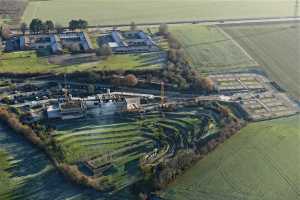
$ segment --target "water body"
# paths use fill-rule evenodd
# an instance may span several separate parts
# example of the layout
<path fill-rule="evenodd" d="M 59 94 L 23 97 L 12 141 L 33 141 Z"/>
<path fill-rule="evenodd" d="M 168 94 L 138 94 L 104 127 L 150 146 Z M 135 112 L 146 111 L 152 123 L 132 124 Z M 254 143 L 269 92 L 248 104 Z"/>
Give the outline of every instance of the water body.
<path fill-rule="evenodd" d="M 0 148 L 6 151 L 9 155 L 9 160 L 13 166 L 9 171 L 12 175 L 12 180 L 18 184 L 14 187 L 11 195 L 12 199 L 29 200 L 62 200 L 66 199 L 75 200 L 99 200 L 116 199 L 114 200 L 123 199 L 131 199 L 127 193 L 123 193 L 123 196 L 111 197 L 104 197 L 104 195 L 91 189 L 87 189 L 73 184 L 67 180 L 56 170 L 48 159 L 45 154 L 25 140 L 23 137 L 14 133 L 0 124 Z"/>

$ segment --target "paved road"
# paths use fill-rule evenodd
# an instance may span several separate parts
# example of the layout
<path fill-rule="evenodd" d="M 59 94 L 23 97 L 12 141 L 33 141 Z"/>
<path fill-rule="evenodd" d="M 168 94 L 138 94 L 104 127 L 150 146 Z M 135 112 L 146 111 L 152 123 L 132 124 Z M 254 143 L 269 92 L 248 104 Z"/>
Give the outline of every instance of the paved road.
<path fill-rule="evenodd" d="M 251 18 L 247 18 L 225 19 L 212 19 L 214 20 L 206 19 L 193 20 L 175 21 L 156 22 L 142 23 L 137 23 L 136 25 L 140 27 L 156 27 L 163 23 L 171 25 L 195 24 L 202 25 L 233 25 L 257 23 L 266 23 L 287 22 L 291 22 L 295 21 L 300 22 L 300 17 L 289 16 L 283 17 L 278 17 L 274 16 L 276 17 L 269 17 Z M 89 30 L 98 29 L 105 29 L 110 30 L 116 27 L 130 27 L 130 24 L 112 24 L 110 25 L 87 26 Z M 19 31 L 19 28 L 14 28 L 16 29 L 10 29 L 15 32 Z M 68 26 L 63 28 L 68 29 Z"/>

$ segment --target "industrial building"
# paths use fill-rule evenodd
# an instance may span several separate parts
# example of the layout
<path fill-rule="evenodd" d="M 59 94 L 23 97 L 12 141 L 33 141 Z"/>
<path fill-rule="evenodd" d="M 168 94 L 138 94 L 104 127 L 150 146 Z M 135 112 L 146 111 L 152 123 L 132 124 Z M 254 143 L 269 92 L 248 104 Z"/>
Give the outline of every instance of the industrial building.
<path fill-rule="evenodd" d="M 81 118 L 87 115 L 101 116 L 112 115 L 123 112 L 130 111 L 138 111 L 141 105 L 140 102 L 140 97 L 129 97 L 121 96 L 108 93 L 105 94 L 100 94 L 95 96 L 91 96 L 86 98 L 75 98 L 71 97 L 60 102 L 54 105 L 49 106 L 47 109 L 47 117 L 50 119 L 60 119 L 64 120 Z"/>
<path fill-rule="evenodd" d="M 106 35 L 101 38 L 102 44 L 111 47 L 112 51 L 115 53 L 133 53 L 152 52 L 159 51 L 159 48 L 149 35 L 142 31 L 112 31 L 111 33 Z"/>

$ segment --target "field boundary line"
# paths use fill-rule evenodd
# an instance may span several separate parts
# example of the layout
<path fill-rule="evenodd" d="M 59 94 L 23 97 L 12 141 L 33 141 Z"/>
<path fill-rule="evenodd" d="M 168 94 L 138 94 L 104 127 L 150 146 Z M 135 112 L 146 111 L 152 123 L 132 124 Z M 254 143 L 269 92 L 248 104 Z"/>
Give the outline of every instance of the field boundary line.
<path fill-rule="evenodd" d="M 218 30 L 226 37 L 234 43 L 248 58 L 255 63 L 256 66 L 259 66 L 258 62 L 251 56 L 250 55 L 236 40 L 225 31 L 221 28 L 218 26 L 216 26 L 217 30 Z"/>

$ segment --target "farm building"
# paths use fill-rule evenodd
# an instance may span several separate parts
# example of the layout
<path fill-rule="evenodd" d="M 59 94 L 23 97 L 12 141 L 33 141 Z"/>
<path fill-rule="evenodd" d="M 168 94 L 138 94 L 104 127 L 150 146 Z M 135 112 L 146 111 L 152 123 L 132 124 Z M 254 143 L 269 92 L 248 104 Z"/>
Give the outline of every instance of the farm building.
<path fill-rule="evenodd" d="M 85 32 L 67 32 L 69 33 L 55 34 L 49 34 L 35 35 L 23 36 L 15 37 L 7 41 L 6 44 L 5 51 L 11 52 L 12 51 L 35 50 L 40 50 L 47 49 L 51 50 L 51 53 L 56 54 L 61 54 L 64 48 L 69 48 L 73 45 L 77 45 L 79 52 L 91 52 L 93 49 L 91 42 L 88 36 Z"/>
<path fill-rule="evenodd" d="M 112 31 L 111 33 L 106 35 L 101 38 L 102 40 L 102 44 L 108 45 L 112 50 L 115 53 L 133 53 L 146 52 L 150 52 L 159 51 L 159 48 L 149 35 L 142 31 L 124 31 L 126 32 L 118 31 Z"/>

